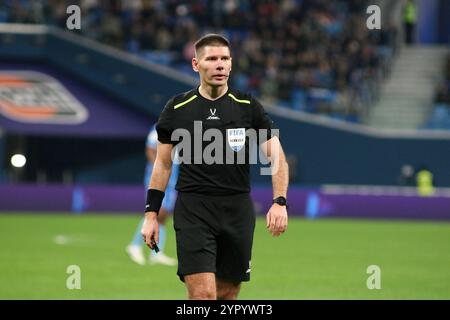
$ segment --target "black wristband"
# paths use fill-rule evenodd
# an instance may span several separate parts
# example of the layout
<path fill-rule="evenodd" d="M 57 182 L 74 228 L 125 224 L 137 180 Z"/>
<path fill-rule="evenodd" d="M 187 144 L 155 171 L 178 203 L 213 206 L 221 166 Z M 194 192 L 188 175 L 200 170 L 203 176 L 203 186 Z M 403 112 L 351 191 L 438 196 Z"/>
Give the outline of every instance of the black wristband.
<path fill-rule="evenodd" d="M 146 201 L 145 212 L 151 212 L 149 211 L 155 212 L 158 214 L 161 207 L 162 203 L 165 193 L 162 191 L 155 189 L 148 189 L 147 192 L 147 197 Z"/>

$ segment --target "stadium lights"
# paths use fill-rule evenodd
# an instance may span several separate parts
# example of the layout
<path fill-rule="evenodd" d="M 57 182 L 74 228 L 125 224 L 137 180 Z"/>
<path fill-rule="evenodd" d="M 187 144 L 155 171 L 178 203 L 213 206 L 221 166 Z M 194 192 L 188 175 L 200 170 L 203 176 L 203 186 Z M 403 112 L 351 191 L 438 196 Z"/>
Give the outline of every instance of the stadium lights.
<path fill-rule="evenodd" d="M 14 154 L 11 158 L 11 164 L 13 167 L 20 168 L 24 167 L 26 163 L 26 158 L 24 155 L 20 154 Z"/>

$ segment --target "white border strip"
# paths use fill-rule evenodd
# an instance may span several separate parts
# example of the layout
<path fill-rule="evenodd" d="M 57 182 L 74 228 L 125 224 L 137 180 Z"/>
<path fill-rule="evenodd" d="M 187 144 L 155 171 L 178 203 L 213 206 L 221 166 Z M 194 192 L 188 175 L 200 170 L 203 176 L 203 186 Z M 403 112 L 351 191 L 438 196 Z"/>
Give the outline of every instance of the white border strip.
<path fill-rule="evenodd" d="M 26 34 L 47 34 L 49 31 L 49 27 L 45 25 L 26 24 L 10 23 L 0 23 L 0 33 L 5 33 Z"/>

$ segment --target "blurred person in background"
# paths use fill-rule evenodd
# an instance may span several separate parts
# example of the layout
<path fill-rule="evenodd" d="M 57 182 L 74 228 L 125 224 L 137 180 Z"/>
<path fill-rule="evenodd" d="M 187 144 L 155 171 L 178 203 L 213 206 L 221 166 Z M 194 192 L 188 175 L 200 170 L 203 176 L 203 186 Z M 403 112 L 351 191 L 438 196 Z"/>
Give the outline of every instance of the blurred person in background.
<path fill-rule="evenodd" d="M 417 18 L 417 7 L 414 0 L 407 0 L 404 10 L 404 14 L 405 38 L 405 42 L 408 44 L 413 44 L 415 40 L 415 33 Z"/>
<path fill-rule="evenodd" d="M 159 244 L 158 244 L 160 252 L 151 251 L 149 262 L 151 264 L 161 264 L 169 266 L 174 266 L 177 264 L 176 260 L 165 255 L 164 251 L 166 240 L 166 229 L 165 224 L 167 215 L 172 213 L 174 208 L 176 197 L 175 187 L 178 176 L 178 165 L 173 164 L 172 173 L 170 178 L 163 203 L 158 217 L 159 229 Z M 154 163 L 156 158 L 157 142 L 157 132 L 154 125 L 147 136 L 146 150 L 147 165 L 145 171 L 144 186 L 146 191 L 149 185 Z M 146 263 L 142 248 L 144 244 L 142 240 L 141 231 L 144 219 L 142 218 L 134 235 L 131 243 L 127 246 L 126 250 L 132 261 L 136 262 L 140 265 L 145 265 Z"/>
<path fill-rule="evenodd" d="M 429 196 L 433 195 L 435 190 L 434 189 L 433 183 L 434 183 L 433 179 L 433 175 L 432 173 L 426 165 L 421 165 L 418 170 L 416 174 L 417 187 L 418 193 L 422 196 Z"/>
<path fill-rule="evenodd" d="M 406 164 L 401 167 L 401 171 L 399 176 L 398 179 L 398 185 L 403 186 L 410 186 L 412 187 L 416 185 L 414 170 L 413 166 L 409 164 Z"/>

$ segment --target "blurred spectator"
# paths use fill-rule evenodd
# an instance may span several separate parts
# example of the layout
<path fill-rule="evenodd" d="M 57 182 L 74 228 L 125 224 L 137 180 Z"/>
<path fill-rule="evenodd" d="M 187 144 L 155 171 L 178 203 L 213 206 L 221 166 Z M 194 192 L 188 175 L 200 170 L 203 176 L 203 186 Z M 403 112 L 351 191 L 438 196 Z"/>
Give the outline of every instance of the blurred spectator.
<path fill-rule="evenodd" d="M 413 166 L 409 164 L 404 164 L 401 168 L 400 174 L 397 180 L 399 186 L 415 186 L 416 184 L 415 175 Z"/>
<path fill-rule="evenodd" d="M 448 85 L 444 82 L 442 82 L 438 87 L 435 94 L 434 103 L 439 104 L 444 104 L 449 106 L 450 108 L 450 93 Z"/>
<path fill-rule="evenodd" d="M 422 196 L 430 196 L 434 194 L 434 186 L 433 175 L 426 165 L 421 165 L 417 173 L 416 172 L 416 177 L 418 193 Z"/>
<path fill-rule="evenodd" d="M 417 19 L 417 7 L 415 3 L 415 0 L 407 0 L 407 1 L 404 8 L 404 15 L 405 37 L 405 42 L 408 44 L 413 44 L 414 42 L 415 34 L 415 30 Z"/>
<path fill-rule="evenodd" d="M 425 127 L 429 129 L 450 129 L 450 53 L 449 53 L 446 60 L 444 73 L 443 76 L 444 80 L 440 81 L 436 88 L 433 101 L 434 105 L 430 116 Z"/>

